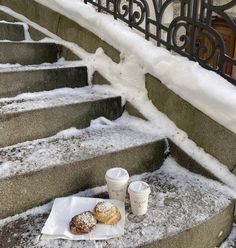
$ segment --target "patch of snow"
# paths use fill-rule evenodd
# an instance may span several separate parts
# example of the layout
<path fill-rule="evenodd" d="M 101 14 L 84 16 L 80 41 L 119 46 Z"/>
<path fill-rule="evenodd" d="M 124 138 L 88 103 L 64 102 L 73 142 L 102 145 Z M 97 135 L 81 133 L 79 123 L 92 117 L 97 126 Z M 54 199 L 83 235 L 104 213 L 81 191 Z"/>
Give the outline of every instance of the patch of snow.
<path fill-rule="evenodd" d="M 28 24 L 24 23 L 22 24 L 24 27 L 24 29 L 25 41 L 29 41 L 27 42 L 32 41 L 32 39 L 29 32 L 29 28 Z"/>
<path fill-rule="evenodd" d="M 0 114 L 15 113 L 15 112 L 30 111 L 36 109 L 42 109 L 46 108 L 66 105 L 75 104 L 83 102 L 89 102 L 108 98 L 118 96 L 117 94 L 108 94 L 105 92 L 99 92 L 95 90 L 101 86 L 92 87 L 87 85 L 86 87 L 74 88 L 61 88 L 48 91 L 44 91 L 32 93 L 24 93 L 20 94 L 15 97 L 7 98 L 0 98 Z"/>
<path fill-rule="evenodd" d="M 0 23 L 13 24 L 13 25 L 16 24 L 15 22 L 11 23 L 13 22 L 9 22 L 4 20 L 0 20 Z M 19 23 L 22 24 L 22 22 Z"/>
<path fill-rule="evenodd" d="M 216 181 L 205 178 L 206 177 L 191 172 L 186 169 L 178 164 L 172 157 L 168 157 L 165 161 L 159 171 L 160 172 L 165 173 L 170 175 L 174 175 L 174 178 L 178 179 L 181 182 L 187 181 L 185 180 L 188 179 L 188 181 L 191 181 L 192 185 L 196 185 L 196 187 L 198 187 L 195 181 L 198 181 L 207 186 L 208 188 L 210 183 L 210 187 L 215 188 L 219 191 L 224 195 L 227 195 L 231 197 L 236 199 L 236 192 L 235 192 L 223 184 Z M 200 186 L 199 191 L 200 191 L 204 190 Z"/>
<path fill-rule="evenodd" d="M 231 234 L 229 236 L 222 244 L 219 248 L 235 248 L 236 246 L 236 224 L 234 224 L 232 230 Z"/>
<path fill-rule="evenodd" d="M 61 59 L 54 63 L 44 63 L 37 65 L 29 65 L 11 64 L 0 64 L 0 72 L 13 72 L 22 71 L 43 70 L 61 68 L 67 68 L 72 67 L 85 66 L 85 62 L 83 61 L 62 61 Z"/>
<path fill-rule="evenodd" d="M 14 68 L 14 69 L 17 68 L 21 67 L 21 65 L 19 64 L 13 64 L 7 63 L 5 64 L 0 64 L 0 68 L 1 70 L 4 69 L 6 70 Z"/>
<path fill-rule="evenodd" d="M 100 88 L 101 87 L 97 85 L 93 87 L 87 86 L 79 88 L 61 88 L 55 89 L 48 91 L 44 91 L 28 93 L 23 93 L 18 95 L 14 97 L 8 98 L 2 98 L 1 97 L 0 102 L 10 101 L 11 102 L 19 100 L 25 101 L 30 100 L 36 100 L 41 98 L 45 99 L 50 98 L 67 95 L 74 95 L 83 97 L 85 95 L 91 94 L 106 95 L 106 96 L 109 95 L 105 92 L 100 91 L 102 90 L 95 90 Z M 116 94 L 112 95 L 113 96 Z"/>

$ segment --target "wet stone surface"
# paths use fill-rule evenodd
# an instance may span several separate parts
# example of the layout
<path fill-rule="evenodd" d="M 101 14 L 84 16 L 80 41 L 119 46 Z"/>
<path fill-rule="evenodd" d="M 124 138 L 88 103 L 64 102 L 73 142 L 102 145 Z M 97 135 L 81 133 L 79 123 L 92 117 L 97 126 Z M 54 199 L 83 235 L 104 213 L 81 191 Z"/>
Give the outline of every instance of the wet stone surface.
<path fill-rule="evenodd" d="M 225 194 L 224 186 L 218 183 L 186 172 L 182 169 L 177 169 L 182 173 L 177 173 L 173 176 L 168 170 L 168 166 L 164 166 L 158 171 L 151 173 L 146 173 L 142 175 L 133 177 L 132 180 L 143 180 L 150 184 L 152 192 L 150 196 L 148 213 L 144 216 L 137 217 L 132 214 L 128 197 L 126 201 L 126 214 L 125 235 L 119 238 L 112 239 L 105 241 L 78 241 L 56 240 L 44 240 L 40 239 L 40 232 L 48 216 L 48 212 L 37 214 L 22 214 L 17 219 L 2 226 L 0 232 L 1 248 L 30 247 L 50 248 L 59 247 L 68 248 L 111 247 L 117 248 L 126 247 L 136 247 L 169 237 L 169 236 L 177 234 L 183 231 L 188 230 L 212 217 L 221 211 L 229 205 L 231 201 L 229 196 Z M 103 193 L 95 197 L 107 198 L 107 193 Z"/>

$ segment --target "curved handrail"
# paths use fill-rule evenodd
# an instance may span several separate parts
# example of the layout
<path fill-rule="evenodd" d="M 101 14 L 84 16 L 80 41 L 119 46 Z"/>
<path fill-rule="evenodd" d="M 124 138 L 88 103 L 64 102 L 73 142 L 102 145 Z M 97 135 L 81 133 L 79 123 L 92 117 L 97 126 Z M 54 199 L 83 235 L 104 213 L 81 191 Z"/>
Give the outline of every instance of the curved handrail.
<path fill-rule="evenodd" d="M 84 0 L 85 3 L 90 3 L 99 11 L 105 12 L 113 15 L 115 19 L 119 19 L 127 23 L 130 27 L 138 30 L 145 35 L 146 39 L 156 41 L 158 46 L 163 46 L 170 50 L 187 57 L 192 60 L 196 61 L 204 67 L 208 69 L 213 70 L 224 77 L 236 86 L 236 79 L 226 73 L 225 66 L 236 67 L 236 59 L 233 54 L 231 58 L 227 52 L 224 36 L 221 32 L 212 26 L 212 16 L 222 17 L 235 38 L 235 46 L 236 44 L 236 24 L 226 11 L 236 6 L 236 1 L 234 0 L 222 5 L 214 5 L 213 0 L 163 0 L 139 0 Z M 180 8 L 179 16 L 175 17 L 168 26 L 163 21 L 167 8 L 172 4 L 179 4 Z M 205 54 L 206 58 L 201 58 L 200 53 Z M 179 34 L 180 30 L 181 26 L 184 30 L 183 33 Z M 207 43 L 203 45 L 203 40 Z M 166 33 L 165 37 L 162 32 Z M 179 35 L 179 40 L 177 40 Z"/>

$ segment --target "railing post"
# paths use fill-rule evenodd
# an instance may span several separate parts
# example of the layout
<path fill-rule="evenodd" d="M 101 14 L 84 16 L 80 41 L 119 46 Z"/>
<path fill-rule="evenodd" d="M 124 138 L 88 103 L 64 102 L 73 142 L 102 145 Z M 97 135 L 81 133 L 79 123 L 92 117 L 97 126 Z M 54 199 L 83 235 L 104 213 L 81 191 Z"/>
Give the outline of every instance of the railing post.
<path fill-rule="evenodd" d="M 114 4 L 113 9 L 114 7 L 114 14 L 113 12 L 114 19 L 117 19 L 117 3 L 118 5 L 117 0 L 114 0 Z"/>
<path fill-rule="evenodd" d="M 129 27 L 133 28 L 132 27 L 133 17 L 133 0 L 129 0 L 129 12 L 128 16 L 129 24 L 128 23 Z"/>

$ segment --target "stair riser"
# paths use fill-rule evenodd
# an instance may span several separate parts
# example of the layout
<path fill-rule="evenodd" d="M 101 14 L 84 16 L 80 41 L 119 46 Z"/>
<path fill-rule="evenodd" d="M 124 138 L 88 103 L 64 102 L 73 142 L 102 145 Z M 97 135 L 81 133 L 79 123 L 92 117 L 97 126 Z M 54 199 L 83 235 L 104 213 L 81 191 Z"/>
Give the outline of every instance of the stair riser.
<path fill-rule="evenodd" d="M 152 170 L 159 168 L 164 160 L 165 141 L 161 140 L 150 144 L 112 153 L 72 164 L 62 165 L 22 176 L 17 176 L 0 181 L 1 200 L 0 211 L 0 219 L 23 211 L 46 202 L 57 197 L 67 195 L 91 187 L 105 184 L 104 176 L 107 169 L 116 166 L 121 166 L 125 168 L 129 171 L 130 175 Z"/>
<path fill-rule="evenodd" d="M 30 112 L 22 112 L 3 116 L 0 121 L 0 147 L 8 146 L 26 141 L 47 137 L 51 136 L 62 130 L 72 127 L 83 128 L 89 126 L 91 120 L 103 116 L 109 119 L 113 120 L 119 117 L 122 113 L 121 101 L 120 97 L 116 97 L 94 101 L 62 106 L 52 108 L 29 111 Z"/>
<path fill-rule="evenodd" d="M 16 19 L 10 15 L 2 11 L 0 11 L 0 20 L 8 21 L 9 22 L 15 22 L 20 21 Z"/>
<path fill-rule="evenodd" d="M 50 69 L 19 71 L 4 72 L 0 72 L 0 97 L 8 97 L 15 96 L 18 94 L 26 92 L 35 92 L 54 89 L 58 88 L 67 87 L 73 88 L 74 87 L 82 87 L 87 85 L 87 67 L 72 67 L 70 68 L 60 68 Z"/>
<path fill-rule="evenodd" d="M 24 29 L 23 25 L 3 23 L 0 23 L 0 40 L 6 40 L 17 41 L 21 41 L 25 39 L 24 30 Z"/>
<path fill-rule="evenodd" d="M 5 63 L 9 63 L 14 64 L 18 63 L 22 65 L 29 65 L 47 63 L 45 62 L 51 63 L 56 62 L 58 58 L 60 55 L 61 46 L 57 45 L 53 43 L 26 43 L 4 42 L 0 42 L 0 63 L 4 64 Z"/>

